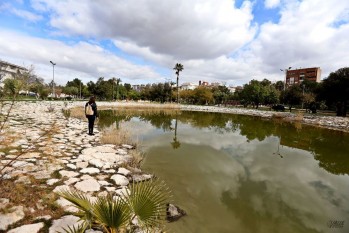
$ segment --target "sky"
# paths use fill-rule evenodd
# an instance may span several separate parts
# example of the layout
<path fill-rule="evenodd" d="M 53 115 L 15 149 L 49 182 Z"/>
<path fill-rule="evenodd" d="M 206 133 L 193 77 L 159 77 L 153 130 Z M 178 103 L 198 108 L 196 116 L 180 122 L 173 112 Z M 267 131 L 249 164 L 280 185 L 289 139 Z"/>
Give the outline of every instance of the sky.
<path fill-rule="evenodd" d="M 52 81 L 53 67 L 50 61 L 54 61 L 55 83 L 62 85 L 75 78 L 79 78 L 85 83 L 91 81 L 96 82 L 99 77 L 107 79 L 114 77 L 122 79 L 122 83 L 141 84 L 176 81 L 174 67 L 176 63 L 181 63 L 185 68 L 180 74 L 179 83 L 189 82 L 196 83 L 200 81 L 217 82 L 232 86 L 243 85 L 253 79 L 259 80 L 268 79 L 272 81 L 284 80 L 284 73 L 279 69 L 292 68 L 318 67 L 322 68 L 322 80 L 337 69 L 349 66 L 349 0 L 173 0 L 0 0 L 0 60 L 27 67 L 34 65 L 36 74 L 48 82 Z"/>

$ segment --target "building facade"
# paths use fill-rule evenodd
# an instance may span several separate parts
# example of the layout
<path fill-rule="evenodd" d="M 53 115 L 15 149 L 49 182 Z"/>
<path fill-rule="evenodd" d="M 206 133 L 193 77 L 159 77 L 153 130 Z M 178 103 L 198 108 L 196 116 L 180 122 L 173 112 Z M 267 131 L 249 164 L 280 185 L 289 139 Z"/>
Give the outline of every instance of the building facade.
<path fill-rule="evenodd" d="M 24 67 L 13 64 L 0 60 L 0 86 L 3 86 L 3 81 L 8 78 L 12 78 L 15 77 L 16 74 L 22 74 L 28 71 L 29 70 Z"/>
<path fill-rule="evenodd" d="M 289 85 L 299 84 L 306 80 L 317 82 L 320 82 L 321 78 L 321 69 L 318 67 L 314 67 L 312 68 L 303 68 L 291 70 L 287 70 L 286 75 L 286 85 L 291 86 Z"/>

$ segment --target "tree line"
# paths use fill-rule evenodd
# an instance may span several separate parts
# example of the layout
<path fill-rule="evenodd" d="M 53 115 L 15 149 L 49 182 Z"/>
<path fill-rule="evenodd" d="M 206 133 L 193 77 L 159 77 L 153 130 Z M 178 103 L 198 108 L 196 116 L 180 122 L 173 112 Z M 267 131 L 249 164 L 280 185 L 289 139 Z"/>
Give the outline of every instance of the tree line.
<path fill-rule="evenodd" d="M 174 69 L 177 76 L 177 84 L 168 82 L 142 85 L 140 89 L 135 90 L 130 83 L 122 83 L 122 80 L 118 78 L 111 78 L 107 79 L 103 77 L 98 78 L 96 82 L 90 81 L 85 84 L 78 78 L 69 81 L 63 86 L 55 86 L 56 93 L 59 97 L 62 92 L 72 98 L 87 98 L 92 95 L 96 96 L 100 100 L 104 100 L 108 101 L 115 100 L 141 100 L 161 102 L 178 102 L 184 104 L 215 105 L 240 105 L 244 107 L 248 107 L 259 108 L 261 105 L 271 107 L 278 104 L 282 104 L 288 106 L 289 110 L 295 107 L 308 109 L 315 113 L 317 109 L 322 109 L 335 110 L 338 116 L 346 116 L 349 102 L 349 67 L 342 68 L 332 73 L 320 83 L 305 80 L 301 83 L 290 86 L 284 89 L 284 81 L 279 81 L 273 83 L 267 79 L 260 81 L 256 80 L 252 80 L 241 88 L 232 93 L 227 86 L 199 86 L 193 90 L 181 90 L 178 86 L 179 72 L 183 70 L 183 66 L 177 63 Z M 6 79 L 3 86 L 0 90 L 0 96 L 13 96 L 21 90 L 24 90 L 36 93 L 43 99 L 47 99 L 54 83 L 45 84 L 42 79 L 34 74 L 32 68 L 25 73 L 15 75 L 14 79 Z"/>

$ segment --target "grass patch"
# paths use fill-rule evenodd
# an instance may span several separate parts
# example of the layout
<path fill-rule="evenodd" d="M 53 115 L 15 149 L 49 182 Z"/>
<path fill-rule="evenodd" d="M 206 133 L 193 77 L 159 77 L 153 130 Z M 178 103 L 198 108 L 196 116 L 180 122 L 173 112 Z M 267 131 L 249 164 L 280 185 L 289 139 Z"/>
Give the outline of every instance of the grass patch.
<path fill-rule="evenodd" d="M 46 185 L 42 185 L 42 181 L 40 180 L 31 179 L 32 183 L 30 184 L 16 183 L 12 180 L 2 180 L 1 182 L 0 197 L 10 199 L 10 204 L 7 208 L 19 205 L 25 207 L 25 218 L 13 226 L 14 227 L 26 224 L 30 224 L 34 222 L 36 217 L 47 215 L 51 215 L 55 219 L 60 218 L 64 214 L 64 210 L 54 202 L 57 200 L 57 196 L 52 192 L 53 187 L 47 187 Z"/>
<path fill-rule="evenodd" d="M 130 145 L 137 146 L 137 142 L 136 144 L 132 139 L 131 134 L 132 133 L 127 130 L 123 129 L 115 129 L 117 128 L 110 129 L 110 128 L 104 130 L 101 137 L 101 143 L 104 144 L 112 144 L 117 145 L 126 144 Z"/>

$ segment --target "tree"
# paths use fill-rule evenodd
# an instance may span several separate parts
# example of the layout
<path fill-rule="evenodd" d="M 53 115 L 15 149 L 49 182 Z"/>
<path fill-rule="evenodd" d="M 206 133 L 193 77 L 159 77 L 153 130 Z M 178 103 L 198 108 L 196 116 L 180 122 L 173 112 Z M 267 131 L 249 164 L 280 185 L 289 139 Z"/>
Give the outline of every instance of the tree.
<path fill-rule="evenodd" d="M 183 71 L 184 68 L 182 64 L 178 63 L 176 63 L 175 67 L 172 69 L 176 70 L 177 80 L 177 103 L 179 103 L 179 85 L 178 87 L 179 81 L 179 72 Z"/>
<path fill-rule="evenodd" d="M 200 86 L 195 89 L 194 90 L 193 96 L 195 101 L 195 103 L 203 105 L 204 104 L 208 104 L 213 102 L 213 95 L 210 89 L 204 86 Z"/>
<path fill-rule="evenodd" d="M 243 102 L 248 105 L 248 104 L 252 104 L 255 106 L 256 110 L 262 102 L 263 103 L 267 95 L 267 87 L 264 85 L 267 85 L 267 81 L 263 83 L 256 80 L 252 80 L 249 84 L 245 84 L 243 89 L 240 94 L 240 95 L 243 99 Z"/>
<path fill-rule="evenodd" d="M 327 105 L 331 106 L 335 105 L 336 109 L 336 115 L 345 117 L 347 113 L 349 97 L 349 67 L 345 67 L 337 70 L 337 71 L 330 73 L 329 77 L 324 80 L 318 91 L 317 100 L 325 100 Z"/>
<path fill-rule="evenodd" d="M 289 109 L 291 113 L 291 110 L 294 105 L 298 105 L 301 104 L 303 98 L 302 91 L 300 85 L 293 85 L 291 86 L 281 93 L 281 97 L 280 97 L 282 102 L 289 105 Z"/>

